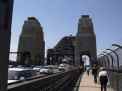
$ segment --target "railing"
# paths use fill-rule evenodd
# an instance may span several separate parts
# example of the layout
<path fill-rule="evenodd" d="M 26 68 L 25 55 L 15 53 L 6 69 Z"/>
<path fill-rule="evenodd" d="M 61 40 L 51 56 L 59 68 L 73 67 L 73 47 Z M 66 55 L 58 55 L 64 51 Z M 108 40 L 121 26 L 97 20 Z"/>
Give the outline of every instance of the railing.
<path fill-rule="evenodd" d="M 8 91 L 73 91 L 70 89 L 72 89 L 75 84 L 75 83 L 77 80 L 81 72 L 80 68 L 75 68 L 69 71 L 60 73 L 47 76 L 42 78 L 40 77 L 36 78 L 26 81 L 19 83 L 8 85 Z"/>
<path fill-rule="evenodd" d="M 118 48 L 114 50 L 112 49 L 106 49 L 106 51 L 103 51 L 98 57 L 98 63 L 102 66 L 103 66 L 107 69 L 109 78 L 110 86 L 112 89 L 113 87 L 113 91 L 122 91 L 122 46 L 115 44 L 111 45 L 114 46 L 118 47 Z M 107 50 L 111 51 L 108 53 Z M 108 63 L 108 65 L 105 64 Z"/>

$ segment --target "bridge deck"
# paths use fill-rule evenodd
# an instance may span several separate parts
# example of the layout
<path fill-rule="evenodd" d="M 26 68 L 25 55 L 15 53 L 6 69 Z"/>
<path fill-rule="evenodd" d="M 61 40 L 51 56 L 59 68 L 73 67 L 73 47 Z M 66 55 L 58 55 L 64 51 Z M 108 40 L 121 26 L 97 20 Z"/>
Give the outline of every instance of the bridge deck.
<path fill-rule="evenodd" d="M 93 77 L 90 73 L 89 76 L 85 73 L 87 72 L 85 72 L 82 77 L 80 81 L 80 83 L 78 91 L 101 91 L 100 84 L 99 83 L 95 84 L 93 80 Z M 108 87 L 107 90 L 108 91 L 114 91 Z"/>

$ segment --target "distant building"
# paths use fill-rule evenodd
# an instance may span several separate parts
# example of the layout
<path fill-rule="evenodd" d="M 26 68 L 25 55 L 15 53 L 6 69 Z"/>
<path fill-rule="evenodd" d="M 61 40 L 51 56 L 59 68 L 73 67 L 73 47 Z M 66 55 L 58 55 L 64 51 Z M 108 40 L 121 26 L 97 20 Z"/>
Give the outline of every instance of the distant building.
<path fill-rule="evenodd" d="M 45 47 L 45 43 L 44 38 L 43 30 L 38 20 L 34 17 L 28 17 L 28 20 L 25 21 L 23 26 L 21 34 L 19 39 L 18 52 L 19 52 L 17 58 L 17 62 L 20 64 L 29 64 L 36 65 L 43 64 L 44 62 Z"/>
<path fill-rule="evenodd" d="M 74 43 L 75 37 L 73 36 L 66 36 L 62 38 L 53 49 L 48 49 L 47 54 L 47 59 L 48 57 L 47 62 L 49 64 L 58 64 L 62 63 L 62 59 L 65 57 L 69 58 L 70 59 L 70 63 L 73 64 L 74 62 Z"/>
<path fill-rule="evenodd" d="M 62 61 L 61 60 L 66 57 L 70 58 L 73 61 L 70 61 L 71 65 L 73 62 L 73 64 L 78 65 L 82 65 L 83 63 L 82 57 L 83 55 L 87 55 L 88 56 L 90 60 L 90 64 L 93 64 L 96 60 L 96 36 L 93 28 L 93 24 L 91 18 L 90 19 L 89 15 L 82 15 L 79 20 L 78 25 L 78 31 L 76 35 L 77 36 L 67 36 L 62 38 L 57 44 L 54 48 L 50 49 L 48 49 L 47 54 L 47 63 L 50 64 L 60 64 Z"/>

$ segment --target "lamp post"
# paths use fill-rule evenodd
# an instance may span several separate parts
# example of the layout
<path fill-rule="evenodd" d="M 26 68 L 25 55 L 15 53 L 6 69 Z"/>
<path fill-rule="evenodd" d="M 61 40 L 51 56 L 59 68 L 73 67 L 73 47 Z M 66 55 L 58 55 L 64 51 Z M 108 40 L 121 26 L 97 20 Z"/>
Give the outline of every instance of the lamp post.
<path fill-rule="evenodd" d="M 119 56 L 118 55 L 114 50 L 110 49 L 105 49 L 111 51 L 112 52 L 116 55 L 117 59 L 117 67 L 119 71 Z"/>

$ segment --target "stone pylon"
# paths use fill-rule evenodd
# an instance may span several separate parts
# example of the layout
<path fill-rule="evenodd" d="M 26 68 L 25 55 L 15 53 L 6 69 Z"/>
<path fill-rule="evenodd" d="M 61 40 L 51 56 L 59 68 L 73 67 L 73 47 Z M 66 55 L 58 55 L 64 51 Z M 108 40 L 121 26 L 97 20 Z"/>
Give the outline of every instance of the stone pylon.
<path fill-rule="evenodd" d="M 76 39 L 74 44 L 75 46 L 75 64 L 78 65 L 82 64 L 82 55 L 88 55 L 90 58 L 90 62 L 93 63 L 93 61 L 96 61 L 96 36 L 93 28 L 93 24 L 91 18 L 90 19 L 89 15 L 82 15 L 80 19 L 79 18 L 78 27 L 78 31 L 76 35 Z"/>
<path fill-rule="evenodd" d="M 19 52 L 17 58 L 17 62 L 20 64 L 29 64 L 36 65 L 43 64 L 44 62 L 45 46 L 44 36 L 43 33 L 42 28 L 38 20 L 34 17 L 29 17 L 28 20 L 25 21 L 23 26 L 21 34 L 19 39 L 18 52 Z"/>

